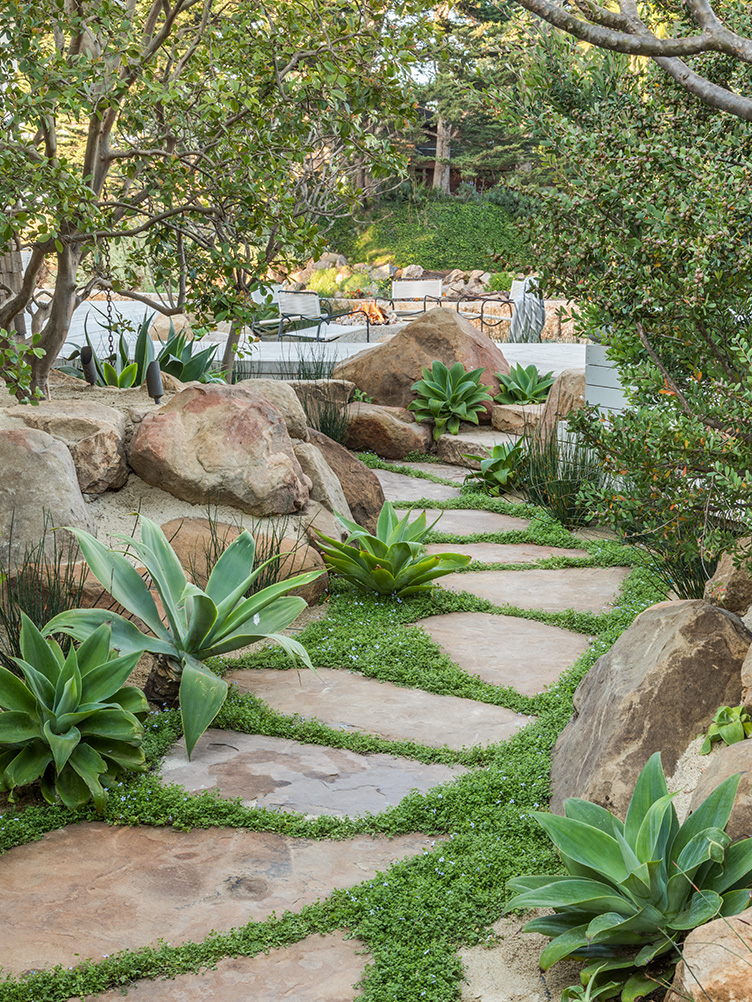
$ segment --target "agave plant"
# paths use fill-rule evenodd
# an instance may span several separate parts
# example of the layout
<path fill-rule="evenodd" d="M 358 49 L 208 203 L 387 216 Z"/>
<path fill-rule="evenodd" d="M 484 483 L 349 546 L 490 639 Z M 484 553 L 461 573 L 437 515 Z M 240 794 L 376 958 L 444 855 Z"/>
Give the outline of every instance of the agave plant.
<path fill-rule="evenodd" d="M 142 770 L 146 767 L 141 745 L 143 734 L 142 722 L 149 710 L 146 700 L 140 689 L 123 685 L 140 657 L 140 651 L 112 659 L 109 626 L 102 624 L 77 649 L 72 645 L 66 658 L 56 641 L 45 638 L 29 619 L 23 614 L 20 641 L 22 657 L 15 659 L 25 681 L 4 668 L 0 668 L 0 736 L 0 790 L 13 792 L 40 779 L 42 794 L 50 804 L 59 799 L 72 810 L 92 799 L 100 810 L 107 799 L 106 787 L 124 770 Z"/>
<path fill-rule="evenodd" d="M 466 566 L 472 558 L 461 554 L 447 553 L 431 556 L 426 555 L 424 541 L 438 519 L 428 527 L 425 512 L 411 522 L 407 513 L 400 521 L 391 503 L 385 502 L 377 520 L 376 535 L 372 535 L 356 523 L 338 514 L 337 518 L 350 533 L 344 543 L 319 533 L 324 559 L 330 570 L 354 584 L 361 590 L 402 597 L 430 590 L 432 580 Z"/>
<path fill-rule="evenodd" d="M 117 349 L 111 359 L 101 359 L 92 346 L 87 327 L 88 316 L 84 324 L 84 332 L 87 344 L 92 351 L 92 358 L 97 376 L 97 385 L 125 388 L 143 385 L 149 364 L 156 359 L 161 370 L 184 382 L 196 380 L 203 382 L 224 382 L 222 376 L 211 371 L 218 345 L 212 345 L 194 354 L 194 347 L 199 343 L 188 339 L 183 331 L 176 333 L 171 321 L 169 335 L 157 355 L 149 332 L 155 315 L 146 313 L 138 329 L 134 352 L 134 360 L 130 361 L 128 345 L 124 333 L 120 333 Z M 132 331 L 133 325 L 122 317 L 117 324 L 113 323 L 111 330 L 124 326 Z M 63 366 L 63 371 L 81 377 L 80 370 L 71 366 Z M 79 348 L 70 358 L 75 359 L 81 353 Z"/>
<path fill-rule="evenodd" d="M 513 443 L 499 443 L 493 446 L 491 451 L 486 450 L 485 455 L 463 454 L 463 457 L 478 462 L 480 466 L 480 471 L 472 471 L 467 475 L 466 480 L 478 480 L 487 493 L 493 496 L 498 496 L 508 488 L 516 477 L 523 454 L 522 442 Z"/>
<path fill-rule="evenodd" d="M 724 706 L 719 707 L 707 732 L 699 753 L 703 755 L 709 754 L 714 743 L 722 740 L 727 746 L 752 737 L 752 719 L 744 706 L 739 705 L 734 707 Z"/>
<path fill-rule="evenodd" d="M 752 896 L 752 838 L 732 843 L 725 830 L 731 814 L 740 774 L 728 778 L 680 825 L 672 802 L 675 794 L 668 794 L 658 752 L 649 759 L 637 782 L 624 823 L 599 805 L 575 798 L 565 801 L 565 817 L 537 812 L 533 814 L 557 847 L 568 874 L 524 876 L 511 879 L 507 886 L 517 893 L 508 903 L 508 909 L 553 908 L 554 914 L 532 919 L 523 930 L 553 937 L 539 959 L 543 971 L 562 959 L 590 961 L 580 974 L 583 985 L 591 989 L 591 995 L 631 1002 L 655 990 L 677 962 L 677 945 L 685 933 L 717 917 L 736 915 L 748 907 Z"/>
<path fill-rule="evenodd" d="M 121 606 L 136 617 L 152 632 L 144 635 L 134 623 L 107 609 L 78 609 L 59 614 L 45 626 L 45 634 L 66 633 L 78 640 L 85 640 L 105 622 L 112 627 L 112 646 L 123 654 L 148 651 L 161 656 L 147 686 L 147 695 L 158 701 L 174 702 L 178 695 L 188 755 L 218 712 L 227 694 L 227 685 L 202 663 L 207 658 L 229 652 L 263 639 L 275 639 L 293 659 L 300 658 L 308 667 L 312 667 L 307 653 L 300 643 L 279 633 L 294 621 L 306 605 L 305 600 L 285 593 L 314 581 L 323 571 L 306 572 L 244 596 L 269 561 L 254 568 L 255 541 L 247 531 L 242 532 L 219 557 L 203 590 L 187 580 L 183 568 L 161 529 L 142 515 L 140 542 L 128 536 L 119 536 L 141 561 L 164 609 L 164 616 L 158 609 L 149 585 L 124 555 L 108 549 L 83 529 L 71 529 L 94 576 Z"/>
<path fill-rule="evenodd" d="M 494 374 L 502 387 L 501 392 L 493 399 L 500 404 L 538 404 L 545 400 L 554 381 L 553 371 L 540 375 L 534 363 L 524 368 L 520 363 L 511 367 L 509 374 L 498 373 Z"/>
<path fill-rule="evenodd" d="M 466 372 L 461 362 L 457 362 L 449 369 L 439 360 L 433 362 L 432 371 L 423 367 L 423 378 L 412 385 L 412 389 L 419 397 L 408 405 L 408 409 L 415 413 L 416 421 L 430 420 L 434 422 L 433 438 L 437 441 L 446 429 L 452 434 L 458 434 L 461 420 L 477 424 L 479 412 L 483 410 L 485 402 L 491 400 L 490 387 L 479 384 L 484 368 L 479 368 Z"/>

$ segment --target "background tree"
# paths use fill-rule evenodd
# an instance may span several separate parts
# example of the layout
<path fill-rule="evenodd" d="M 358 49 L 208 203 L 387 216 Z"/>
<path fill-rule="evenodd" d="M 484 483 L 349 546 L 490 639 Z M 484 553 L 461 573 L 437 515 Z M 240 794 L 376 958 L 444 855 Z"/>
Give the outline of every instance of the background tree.
<path fill-rule="evenodd" d="M 606 490 L 590 493 L 603 517 L 654 552 L 654 565 L 680 594 L 700 595 L 719 552 L 752 525 L 748 496 L 752 473 L 752 246 L 752 128 L 744 121 L 712 113 L 673 85 L 650 63 L 636 69 L 626 57 L 594 52 L 563 36 L 544 35 L 526 78 L 526 115 L 539 140 L 550 183 L 539 190 L 539 212 L 529 222 L 542 288 L 579 303 L 578 330 L 604 340 L 626 386 L 630 409 L 608 421 L 596 412 L 580 415 L 574 423 L 614 477 Z"/>
<path fill-rule="evenodd" d="M 0 93 L 0 113 L 7 132 L 0 146 L 0 255 L 23 247 L 31 252 L 19 286 L 0 289 L 0 375 L 15 374 L 1 360 L 18 352 L 16 318 L 34 302 L 38 285 L 47 268 L 54 287 L 41 313 L 40 357 L 30 356 L 32 389 L 46 393 L 48 371 L 63 344 L 76 306 L 95 288 L 120 287 L 107 265 L 108 249 L 123 243 L 133 264 L 148 264 L 156 287 L 168 297 L 127 293 L 169 316 L 189 309 L 208 319 L 248 317 L 247 291 L 275 264 L 306 257 L 321 244 L 319 220 L 327 220 L 356 194 L 353 182 L 359 159 L 368 154 L 371 178 L 395 171 L 400 163 L 386 132 L 376 135 L 368 127 L 375 109 L 404 123 L 407 107 L 399 71 L 409 59 L 410 24 L 405 3 L 366 2 L 355 5 L 335 0 L 270 0 L 266 3 L 209 0 L 37 2 L 15 0 L 0 9 L 0 76 L 10 83 Z"/>
<path fill-rule="evenodd" d="M 649 57 L 681 87 L 709 106 L 752 122 L 749 66 L 752 62 L 752 14 L 749 4 L 740 0 L 720 0 L 711 4 L 708 0 L 662 0 L 638 6 L 635 0 L 621 0 L 609 6 L 600 5 L 591 0 L 575 0 L 571 3 L 551 0 L 516 0 L 520 5 L 550 24 L 593 46 L 626 54 Z"/>

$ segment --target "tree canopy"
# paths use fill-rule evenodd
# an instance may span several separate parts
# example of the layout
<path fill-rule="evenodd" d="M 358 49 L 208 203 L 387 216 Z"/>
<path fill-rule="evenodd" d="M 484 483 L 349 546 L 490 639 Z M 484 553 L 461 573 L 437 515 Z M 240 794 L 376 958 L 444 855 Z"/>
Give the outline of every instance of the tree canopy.
<path fill-rule="evenodd" d="M 372 179 L 394 171 L 401 163 L 389 137 L 412 110 L 404 91 L 402 69 L 411 59 L 411 11 L 406 3 L 370 0 L 356 5 L 339 0 L 124 0 L 12 0 L 0 9 L 0 112 L 6 134 L 0 145 L 0 255 L 26 248 L 31 254 L 19 282 L 0 289 L 0 368 L 12 376 L 19 349 L 11 327 L 27 308 L 36 311 L 43 357 L 31 358 L 32 386 L 45 392 L 48 371 L 65 339 L 73 310 L 93 289 L 122 286 L 129 274 L 114 275 L 107 263 L 110 246 L 124 244 L 131 263 L 147 266 L 157 295 L 128 291 L 167 315 L 190 310 L 213 320 L 248 316 L 248 293 L 272 265 L 297 260 L 321 247 L 322 231 L 355 193 L 355 180 L 365 157 Z M 53 283 L 50 295 L 43 299 L 38 286 Z"/>

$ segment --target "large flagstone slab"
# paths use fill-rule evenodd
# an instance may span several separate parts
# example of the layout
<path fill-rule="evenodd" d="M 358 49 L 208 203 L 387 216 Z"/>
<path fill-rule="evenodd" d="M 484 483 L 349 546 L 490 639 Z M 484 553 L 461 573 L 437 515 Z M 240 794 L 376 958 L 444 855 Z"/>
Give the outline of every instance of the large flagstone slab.
<path fill-rule="evenodd" d="M 483 510 L 463 509 L 433 509 L 416 508 L 411 510 L 411 519 L 418 516 L 425 511 L 429 526 L 441 513 L 441 518 L 435 528 L 435 532 L 441 532 L 462 535 L 467 535 L 483 532 L 503 532 L 520 530 L 524 531 L 528 529 L 531 520 Z"/>
<path fill-rule="evenodd" d="M 296 911 L 339 888 L 344 888 L 367 879 L 396 860 L 418 853 L 429 843 L 421 834 L 389 839 L 360 836 L 346 841 L 318 841 L 233 829 L 207 829 L 184 832 L 164 828 L 112 827 L 100 822 L 70 826 L 46 834 L 42 840 L 13 848 L 0 858 L 0 906 L 3 916 L 1 965 L 15 974 L 59 965 L 72 966 L 81 961 L 157 943 L 160 938 L 171 945 L 202 940 L 213 930 L 222 931 L 289 910 Z"/>
<path fill-rule="evenodd" d="M 422 627 L 441 648 L 464 670 L 496 685 L 511 686 L 521 693 L 532 696 L 554 682 L 588 647 L 588 639 L 582 635 L 546 624 L 509 616 L 470 612 L 446 614 L 419 620 L 416 625 Z"/>
<path fill-rule="evenodd" d="M 499 605 L 511 604 L 521 608 L 555 612 L 570 609 L 587 612 L 600 613 L 615 602 L 622 583 L 630 571 L 630 567 L 609 567 L 603 568 L 538 569 L 515 571 L 483 571 L 451 574 L 438 580 L 437 585 L 452 591 L 466 591 Z"/>
<path fill-rule="evenodd" d="M 374 471 L 380 481 L 386 500 L 391 501 L 400 500 L 407 501 L 425 498 L 437 500 L 447 500 L 459 497 L 460 493 L 459 488 L 437 483 L 420 478 L 416 478 L 386 470 L 376 469 Z"/>
<path fill-rule="evenodd" d="M 400 465 L 406 466 L 413 469 L 435 475 L 436 476 L 462 483 L 467 475 L 470 471 L 467 467 L 452 465 L 439 462 L 435 463 L 429 462 L 407 462 L 401 461 Z"/>
<path fill-rule="evenodd" d="M 470 556 L 473 561 L 488 563 L 528 563 L 556 556 L 571 557 L 588 557 L 589 553 L 585 550 L 523 543 L 517 544 L 504 544 L 482 542 L 478 543 L 452 543 L 430 544 L 425 548 L 429 554 L 438 554 L 448 552 L 455 552 Z"/>
<path fill-rule="evenodd" d="M 348 750 L 303 743 L 293 740 L 209 728 L 198 742 L 189 763 L 183 738 L 174 746 L 164 760 L 161 773 L 165 782 L 177 782 L 190 791 L 217 790 L 226 798 L 240 797 L 247 806 L 292 811 L 316 815 L 354 816 L 380 812 L 396 804 L 413 789 L 423 792 L 465 771 L 463 767 L 421 763 L 410 759 L 383 754 L 362 755 Z"/>
<path fill-rule="evenodd" d="M 402 687 L 345 671 L 317 667 L 317 674 L 266 669 L 238 671 L 227 676 L 229 682 L 237 682 L 242 690 L 251 692 L 282 713 L 317 719 L 333 727 L 370 733 L 391 740 L 410 740 L 433 747 L 447 746 L 457 749 L 480 744 L 485 745 L 507 739 L 533 719 L 505 708 L 458 697 L 440 695 Z"/>
<path fill-rule="evenodd" d="M 354 986 L 363 975 L 367 961 L 363 944 L 356 940 L 345 940 L 341 932 L 325 935 L 312 935 L 297 943 L 251 957 L 226 958 L 216 963 L 216 968 L 193 974 L 183 974 L 171 979 L 138 981 L 129 987 L 125 996 L 120 988 L 95 996 L 87 996 L 85 1002 L 119 1002 L 125 997 L 131 1002 L 352 1002 L 356 994 Z M 81 1002 L 78 998 L 68 1002 Z"/>

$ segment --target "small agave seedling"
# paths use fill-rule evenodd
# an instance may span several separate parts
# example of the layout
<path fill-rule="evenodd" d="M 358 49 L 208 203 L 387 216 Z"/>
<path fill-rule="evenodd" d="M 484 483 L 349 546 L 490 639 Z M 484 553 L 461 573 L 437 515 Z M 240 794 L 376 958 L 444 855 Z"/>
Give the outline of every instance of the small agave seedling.
<path fill-rule="evenodd" d="M 744 707 L 740 705 L 734 707 L 722 706 L 718 709 L 708 730 L 699 753 L 703 755 L 709 754 L 714 743 L 722 740 L 727 746 L 752 737 L 752 718 Z"/>
<path fill-rule="evenodd" d="M 499 443 L 493 446 L 491 451 L 486 450 L 486 455 L 463 454 L 463 457 L 480 463 L 480 471 L 470 471 L 465 480 L 475 479 L 481 483 L 488 495 L 497 496 L 505 491 L 511 484 L 515 478 L 523 453 L 522 445 L 519 441 L 513 444 L 509 443 Z"/>
<path fill-rule="evenodd" d="M 141 651 L 117 658 L 111 655 L 109 625 L 100 625 L 77 650 L 73 644 L 65 657 L 55 640 L 46 639 L 24 613 L 20 638 L 22 657 L 14 659 L 25 680 L 0 667 L 0 759 L 0 790 L 12 792 L 41 779 L 41 793 L 50 804 L 59 799 L 72 810 L 93 799 L 97 809 L 102 809 L 107 799 L 106 787 L 125 770 L 143 770 L 146 766 L 141 744 L 148 705 L 140 689 L 124 685 L 139 658 Z"/>
<path fill-rule="evenodd" d="M 563 875 L 535 875 L 513 878 L 506 886 L 517 894 L 507 904 L 508 909 L 551 908 L 555 913 L 531 920 L 522 929 L 552 937 L 539 960 L 543 970 L 564 959 L 589 961 L 581 973 L 582 985 L 591 989 L 588 997 L 621 998 L 622 1002 L 631 1002 L 654 991 L 669 975 L 678 960 L 677 947 L 685 933 L 717 917 L 737 915 L 749 906 L 752 896 L 752 838 L 732 843 L 725 831 L 732 811 L 740 774 L 727 778 L 680 826 L 660 763 L 660 752 L 651 757 L 639 776 L 624 822 L 597 804 L 574 798 L 565 801 L 565 817 L 539 812 L 532 814 L 552 839 L 568 872 Z M 585 997 L 572 988 L 570 998 Z"/>
<path fill-rule="evenodd" d="M 438 360 L 433 363 L 432 370 L 423 367 L 423 378 L 412 385 L 412 389 L 419 397 L 408 405 L 408 409 L 414 412 L 418 423 L 425 420 L 434 422 L 433 438 L 436 442 L 445 430 L 457 435 L 461 420 L 478 424 L 478 415 L 484 408 L 484 404 L 492 398 L 488 391 L 490 387 L 479 384 L 484 368 L 479 368 L 466 372 L 461 362 L 457 362 L 449 369 Z"/>
<path fill-rule="evenodd" d="M 337 518 L 350 533 L 345 543 L 319 533 L 322 543 L 320 547 L 330 570 L 354 584 L 361 590 L 402 597 L 430 590 L 434 579 L 464 567 L 470 562 L 470 557 L 461 554 L 445 553 L 432 556 L 426 555 L 424 540 L 438 520 L 428 527 L 425 512 L 410 522 L 409 511 L 400 521 L 391 503 L 386 502 L 382 508 L 377 524 L 376 535 L 372 535 L 356 523 L 338 514 Z"/>

